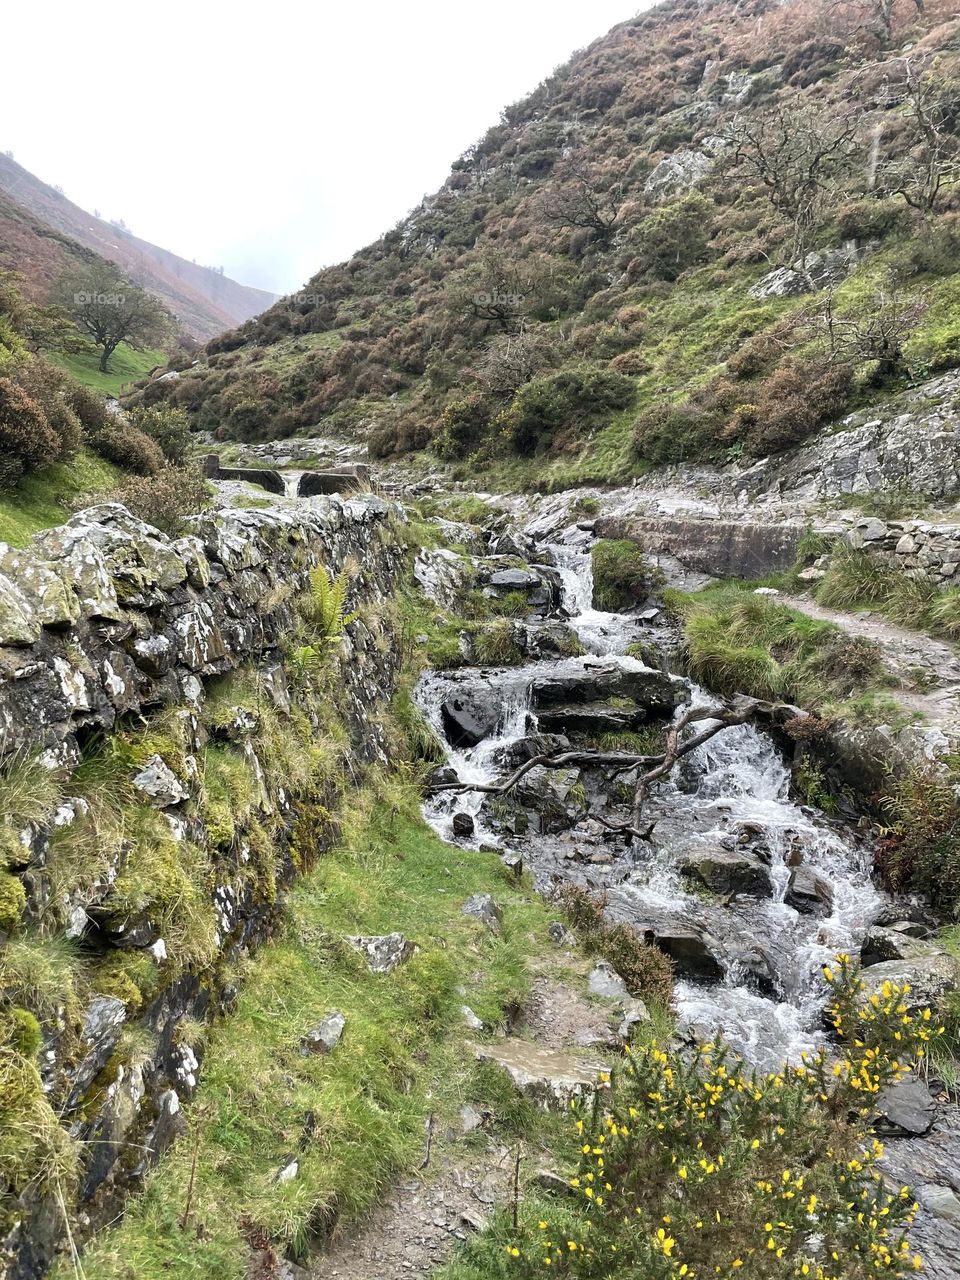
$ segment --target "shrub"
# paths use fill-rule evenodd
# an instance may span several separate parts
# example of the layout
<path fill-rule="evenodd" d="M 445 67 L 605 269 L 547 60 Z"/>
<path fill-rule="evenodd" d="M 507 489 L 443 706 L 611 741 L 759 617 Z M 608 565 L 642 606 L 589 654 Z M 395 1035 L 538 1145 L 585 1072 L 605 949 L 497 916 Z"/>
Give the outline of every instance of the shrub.
<path fill-rule="evenodd" d="M 661 207 L 646 216 L 631 233 L 630 241 L 648 275 L 657 280 L 675 281 L 690 267 L 703 260 L 711 233 L 714 203 L 698 192 L 691 192 L 679 199 Z"/>
<path fill-rule="evenodd" d="M 891 891 L 918 891 L 928 898 L 935 909 L 948 913 L 953 920 L 960 919 L 960 802 L 957 795 L 957 779 L 945 774 L 934 766 L 912 772 L 893 786 L 891 791 L 880 800 L 892 823 L 880 843 L 877 859 L 880 875 Z"/>
<path fill-rule="evenodd" d="M 102 428 L 109 426 L 114 422 L 113 416 L 108 409 L 104 398 L 89 388 L 77 382 L 72 382 L 69 387 L 69 400 L 71 408 L 78 418 L 85 434 L 90 438 Z"/>
<path fill-rule="evenodd" d="M 446 405 L 441 416 L 441 429 L 434 442 L 434 449 L 442 459 L 456 460 L 466 458 L 480 446 L 489 425 L 490 417 L 489 410 L 482 396 L 475 393 L 461 399 L 455 400 Z"/>
<path fill-rule="evenodd" d="M 186 519 L 202 510 L 209 501 L 209 490 L 199 468 L 190 466 L 176 467 L 169 464 L 161 467 L 155 474 L 133 478 L 109 495 L 109 500 L 123 503 L 135 516 L 172 537 L 182 534 Z"/>
<path fill-rule="evenodd" d="M 164 468 L 165 460 L 159 445 L 135 427 L 113 419 L 109 424 L 98 429 L 90 438 L 91 444 L 100 455 L 124 469 L 140 476 L 155 476 Z"/>
<path fill-rule="evenodd" d="M 168 462 L 178 466 L 184 462 L 190 442 L 190 432 L 187 416 L 184 410 L 156 404 L 152 407 L 140 407 L 129 410 L 127 416 L 132 426 L 146 435 L 159 446 Z"/>
<path fill-rule="evenodd" d="M 553 1274 L 591 1280 L 665 1280 L 679 1276 L 821 1277 L 905 1276 L 921 1265 L 905 1235 L 917 1208 L 908 1189 L 889 1186 L 877 1167 L 884 1149 L 871 1130 L 877 1092 L 906 1076 L 939 1036 L 927 1010 L 912 1015 L 903 1001 L 906 989 L 886 983 L 873 1003 L 846 955 L 823 971 L 832 995 L 828 1016 L 841 1048 L 838 1056 L 824 1048 L 770 1075 L 757 1074 L 721 1042 L 685 1049 L 654 1039 L 630 1047 L 623 1063 L 611 1074 L 601 1073 L 595 1106 L 571 1116 L 572 1137 L 581 1155 L 569 1184 L 574 1194 L 544 1211 L 542 1201 L 522 1205 L 467 1250 L 481 1264 L 476 1274 L 525 1278 Z"/>
<path fill-rule="evenodd" d="M 70 378 L 39 355 L 13 364 L 12 377 L 17 383 L 41 409 L 58 441 L 57 459 L 61 460 L 75 453 L 81 442 L 81 423 L 70 402 Z"/>
<path fill-rule="evenodd" d="M 598 540 L 591 549 L 591 559 L 593 574 L 593 603 L 596 608 L 613 612 L 627 609 L 644 601 L 656 587 L 662 584 L 662 574 L 650 564 L 640 547 L 630 540 Z"/>
<path fill-rule="evenodd" d="M 520 389 L 500 422 L 507 430 L 512 446 L 517 453 L 528 456 L 556 443 L 558 435 L 565 428 L 574 436 L 577 428 L 631 404 L 635 396 L 635 386 L 630 378 L 613 370 L 584 366 L 563 369 L 554 374 L 533 380 Z"/>
<path fill-rule="evenodd" d="M 24 474 L 53 463 L 60 454 L 60 441 L 39 405 L 20 387 L 9 378 L 1 377 L 0 382 L 0 489 L 13 487 Z"/>
<path fill-rule="evenodd" d="M 582 886 L 567 884 L 562 887 L 557 895 L 558 901 L 587 952 L 602 956 L 621 976 L 632 995 L 642 998 L 661 1009 L 669 1009 L 673 991 L 673 970 L 670 959 L 656 947 L 646 942 L 640 933 L 628 923 L 609 924 L 605 915 L 607 900 L 605 893 L 593 893 Z"/>

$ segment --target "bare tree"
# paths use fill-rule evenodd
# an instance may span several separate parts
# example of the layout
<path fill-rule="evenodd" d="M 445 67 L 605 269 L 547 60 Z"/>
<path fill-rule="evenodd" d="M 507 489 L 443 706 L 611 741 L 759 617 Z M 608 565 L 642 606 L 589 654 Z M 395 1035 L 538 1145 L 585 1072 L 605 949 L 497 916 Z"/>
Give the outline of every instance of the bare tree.
<path fill-rule="evenodd" d="M 857 24 L 872 32 L 884 46 L 891 44 L 898 0 L 829 0 L 827 7 L 832 11 L 853 17 Z M 925 0 L 912 0 L 916 12 L 922 15 L 925 11 Z"/>
<path fill-rule="evenodd" d="M 477 254 L 470 265 L 452 277 L 447 292 L 448 303 L 457 315 L 466 314 L 497 325 L 502 332 L 516 334 L 522 330 L 524 319 L 531 315 L 557 311 L 567 280 L 559 260 L 546 255 L 530 255 L 521 258 L 500 247 L 491 246 Z"/>
<path fill-rule="evenodd" d="M 907 122 L 906 136 L 898 139 L 898 154 L 880 163 L 878 171 L 878 187 L 882 193 L 900 196 L 909 205 L 929 218 L 935 211 L 937 202 L 944 189 L 960 181 L 960 140 L 954 130 L 958 112 L 958 82 L 944 80 L 935 65 L 925 70 L 918 69 L 912 59 L 898 60 L 903 72 L 902 81 L 893 91 L 894 97 L 903 107 Z"/>
<path fill-rule="evenodd" d="M 625 202 L 623 183 L 620 178 L 611 183 L 581 156 L 574 156 L 560 162 L 554 169 L 553 177 L 556 184 L 540 200 L 540 212 L 545 221 L 570 229 L 588 231 L 595 242 L 606 248 L 612 239 L 619 214 Z"/>
<path fill-rule="evenodd" d="M 488 342 L 471 372 L 484 389 L 494 395 L 508 398 L 545 368 L 555 366 L 559 361 L 559 354 L 555 343 L 541 325 L 529 327 L 521 323 L 519 331 L 495 336 Z"/>
<path fill-rule="evenodd" d="M 534 768 L 565 769 L 572 767 L 603 769 L 612 781 L 623 774 L 640 770 L 635 784 L 631 820 L 622 824 L 613 824 L 598 814 L 599 821 L 613 831 L 642 841 L 650 837 L 652 826 L 641 827 L 644 806 L 654 785 L 668 775 L 681 759 L 727 728 L 744 723 L 762 710 L 771 711 L 774 704 L 745 696 L 739 696 L 720 707 L 696 706 L 688 708 L 669 727 L 663 752 L 653 755 L 573 749 L 541 754 L 528 759 L 502 782 L 487 784 L 459 783 L 442 783 L 430 788 L 432 792 L 478 792 L 496 795 L 506 794 Z M 706 727 L 686 738 L 682 736 L 689 725 L 709 721 Z"/>
<path fill-rule="evenodd" d="M 877 383 L 887 382 L 909 372 L 903 347 L 927 309 L 928 301 L 920 295 L 902 295 L 894 289 L 879 289 L 860 306 L 843 313 L 837 312 L 833 295 L 828 293 L 821 312 L 814 319 L 814 326 L 826 339 L 831 360 L 847 362 L 873 361 L 877 364 L 875 379 Z"/>
<path fill-rule="evenodd" d="M 851 119 L 831 117 L 798 97 L 780 103 L 756 119 L 743 118 L 735 124 L 729 135 L 734 147 L 732 162 L 762 186 L 774 210 L 791 230 L 790 261 L 803 275 L 803 264 L 835 190 L 850 175 L 857 138 L 857 124 Z"/>

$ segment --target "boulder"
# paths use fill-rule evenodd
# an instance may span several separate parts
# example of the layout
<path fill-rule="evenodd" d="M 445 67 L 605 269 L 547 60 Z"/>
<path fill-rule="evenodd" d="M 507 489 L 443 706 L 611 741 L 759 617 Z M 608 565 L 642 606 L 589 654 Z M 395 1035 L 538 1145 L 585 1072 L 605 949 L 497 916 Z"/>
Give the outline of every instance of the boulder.
<path fill-rule="evenodd" d="M 398 931 L 387 935 L 373 936 L 346 936 L 347 943 L 365 956 L 371 972 L 378 974 L 388 974 L 400 965 L 409 961 L 419 948 Z"/>
<path fill-rule="evenodd" d="M 301 1055 L 306 1057 L 319 1054 L 326 1054 L 332 1051 L 340 1041 L 346 1025 L 345 1015 L 338 1009 L 328 1014 L 303 1037 L 300 1046 Z"/>
<path fill-rule="evenodd" d="M 902 1001 L 912 1011 L 925 1007 L 938 1005 L 946 995 L 960 986 L 960 961 L 945 951 L 935 951 L 931 954 L 906 960 L 892 960 L 872 965 L 862 970 L 861 975 L 868 992 L 881 993 L 885 981 L 899 986 L 909 985 L 910 991 Z"/>
<path fill-rule="evenodd" d="M 622 658 L 614 662 L 573 660 L 534 680 L 531 692 L 532 705 L 538 710 L 549 708 L 610 701 L 614 698 L 625 698 L 652 713 L 663 715 L 671 714 L 679 705 L 689 699 L 689 690 L 685 681 L 660 670 L 647 667 L 635 659 Z"/>
<path fill-rule="evenodd" d="M 772 893 L 772 884 L 768 870 L 754 854 L 726 849 L 710 849 L 688 853 L 682 863 L 682 872 L 696 879 L 712 892 L 719 894 L 741 893 L 756 897 L 770 897 Z"/>
<path fill-rule="evenodd" d="M 557 945 L 567 948 L 571 948 L 577 945 L 575 936 L 561 921 L 552 921 L 548 927 L 548 934 L 552 941 Z"/>
<path fill-rule="evenodd" d="M 488 685 L 476 684 L 451 691 L 444 700 L 441 707 L 443 728 L 451 745 L 461 748 L 474 746 L 494 733 L 499 722 L 502 708 L 500 700 L 495 691 Z"/>
<path fill-rule="evenodd" d="M 453 815 L 452 822 L 452 830 L 454 835 L 461 838 L 469 838 L 474 834 L 475 826 L 475 821 L 471 814 L 464 812 L 458 812 Z"/>
<path fill-rule="evenodd" d="M 824 878 L 808 867 L 801 865 L 792 869 L 788 886 L 784 900 L 787 904 L 802 914 L 828 913 L 832 910 L 833 896 L 831 885 Z"/>
<path fill-rule="evenodd" d="M 913 935 L 909 931 L 919 927 L 904 921 L 905 928 L 887 927 L 875 925 L 868 930 L 861 945 L 861 961 L 864 966 L 868 967 L 889 961 L 902 960 L 922 960 L 941 953 L 942 949 Z"/>
<path fill-rule="evenodd" d="M 467 899 L 462 908 L 463 914 L 476 918 L 493 934 L 499 936 L 502 931 L 503 912 L 501 907 L 490 894 L 483 893 L 474 895 Z"/>
<path fill-rule="evenodd" d="M 932 1126 L 936 1115 L 936 1104 L 927 1087 L 915 1075 L 905 1078 L 883 1090 L 878 1097 L 876 1124 L 877 1132 L 887 1136 L 920 1136 L 926 1134 Z"/>
<path fill-rule="evenodd" d="M 490 1063 L 502 1070 L 519 1092 L 541 1109 L 558 1111 L 567 1109 L 573 1100 L 591 1096 L 595 1090 L 598 1073 L 605 1068 L 602 1062 L 561 1050 L 549 1049 L 511 1036 L 490 1045 L 473 1045 L 473 1051 L 478 1061 Z"/>
<path fill-rule="evenodd" d="M 685 926 L 667 922 L 636 925 L 646 940 L 664 951 L 674 962 L 678 971 L 697 977 L 718 979 L 724 976 L 724 967 L 718 956 L 720 949 L 718 942 L 705 931 L 693 926 Z"/>

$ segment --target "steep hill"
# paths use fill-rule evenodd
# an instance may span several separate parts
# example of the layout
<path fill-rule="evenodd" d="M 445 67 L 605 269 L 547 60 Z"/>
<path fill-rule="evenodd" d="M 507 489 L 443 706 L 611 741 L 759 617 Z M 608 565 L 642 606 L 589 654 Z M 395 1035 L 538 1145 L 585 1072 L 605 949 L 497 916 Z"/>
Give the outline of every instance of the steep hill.
<path fill-rule="evenodd" d="M 145 390 L 148 399 L 170 396 L 221 438 L 264 439 L 312 431 L 357 433 L 379 456 L 431 447 L 443 457 L 539 486 L 628 477 L 663 461 L 760 456 L 796 443 L 842 415 L 960 357 L 960 235 L 956 210 L 958 21 L 943 0 L 925 6 L 898 0 L 888 30 L 880 2 L 674 0 L 617 27 L 558 70 L 457 160 L 445 185 L 391 231 L 347 262 L 320 272 L 302 292 L 209 344 L 207 362 L 188 376 Z"/>
<path fill-rule="evenodd" d="M 208 267 L 197 265 L 86 212 L 8 157 L 0 153 L 0 267 L 22 271 L 30 296 L 42 301 L 59 272 L 73 260 L 95 255 L 116 263 L 136 281 L 160 299 L 178 319 L 181 328 L 192 337 L 205 341 L 261 312 L 276 300 L 273 294 L 240 284 Z"/>

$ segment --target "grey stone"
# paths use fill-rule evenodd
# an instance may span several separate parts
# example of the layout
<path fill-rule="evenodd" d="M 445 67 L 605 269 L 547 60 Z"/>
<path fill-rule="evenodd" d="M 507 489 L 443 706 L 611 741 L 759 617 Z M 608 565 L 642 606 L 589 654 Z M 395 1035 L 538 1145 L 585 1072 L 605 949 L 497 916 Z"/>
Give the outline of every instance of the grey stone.
<path fill-rule="evenodd" d="M 347 936 L 346 941 L 354 948 L 365 956 L 371 972 L 378 974 L 388 974 L 400 965 L 409 961 L 418 949 L 417 945 L 398 932 L 387 935 L 371 936 Z"/>
<path fill-rule="evenodd" d="M 889 1086 L 880 1093 L 877 1102 L 877 1131 L 887 1136 L 906 1135 L 920 1136 L 927 1133 L 932 1126 L 936 1113 L 936 1105 L 927 1087 L 918 1078 L 911 1076 Z"/>
<path fill-rule="evenodd" d="M 452 831 L 455 836 L 463 838 L 468 838 L 474 834 L 475 826 L 475 821 L 471 814 L 464 812 L 458 812 L 453 815 L 452 822 Z"/>
<path fill-rule="evenodd" d="M 954 1190 L 948 1187 L 937 1184 L 922 1184 L 916 1191 L 917 1199 L 924 1209 L 934 1217 L 960 1226 L 960 1198 Z"/>
<path fill-rule="evenodd" d="M 153 755 L 147 761 L 144 767 L 133 779 L 133 786 L 156 807 L 162 808 L 170 807 L 180 803 L 187 798 L 188 792 L 176 776 L 158 755 Z"/>
<path fill-rule="evenodd" d="M 757 897 L 770 897 L 772 893 L 772 884 L 768 870 L 754 854 L 717 848 L 701 851 L 697 850 L 690 852 L 685 858 L 682 864 L 683 871 L 699 880 L 708 889 L 717 894 L 741 893 Z"/>
<path fill-rule="evenodd" d="M 478 1061 L 492 1063 L 504 1072 L 520 1093 L 544 1110 L 565 1110 L 574 1099 L 590 1097 L 595 1090 L 598 1073 L 605 1068 L 602 1062 L 569 1052 L 547 1048 L 512 1037 L 487 1045 L 472 1047 Z"/>
<path fill-rule="evenodd" d="M 792 869 L 784 901 L 802 914 L 828 913 L 832 908 L 833 894 L 829 882 L 808 867 L 801 865 Z"/>
<path fill-rule="evenodd" d="M 346 1024 L 345 1014 L 336 1009 L 325 1016 L 319 1024 L 308 1032 L 301 1042 L 300 1051 L 303 1056 L 330 1053 L 341 1040 Z"/>
<path fill-rule="evenodd" d="M 630 994 L 622 978 L 609 964 L 601 960 L 595 965 L 588 978 L 588 989 L 592 994 L 606 998 L 620 1000 L 630 999 Z"/>
<path fill-rule="evenodd" d="M 492 933 L 498 936 L 502 933 L 503 912 L 501 907 L 490 894 L 482 893 L 470 897 L 463 905 L 462 910 L 464 914 L 476 918 Z"/>
<path fill-rule="evenodd" d="M 548 927 L 548 933 L 550 937 L 557 945 L 569 948 L 575 947 L 577 944 L 575 935 L 561 921 L 552 921 Z"/>

